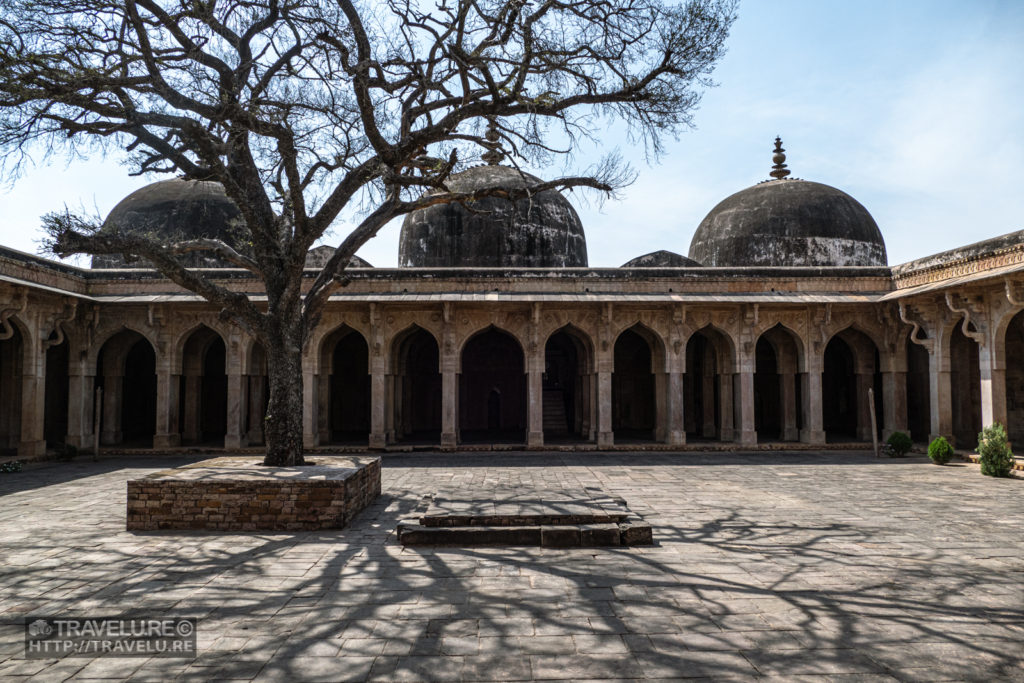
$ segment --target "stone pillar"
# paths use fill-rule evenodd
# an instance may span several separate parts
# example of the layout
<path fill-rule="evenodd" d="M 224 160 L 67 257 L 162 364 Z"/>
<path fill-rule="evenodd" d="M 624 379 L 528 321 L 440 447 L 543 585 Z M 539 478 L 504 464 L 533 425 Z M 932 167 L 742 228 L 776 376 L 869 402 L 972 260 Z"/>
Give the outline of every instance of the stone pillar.
<path fill-rule="evenodd" d="M 734 402 L 739 418 L 738 433 L 736 434 L 738 443 L 742 445 L 753 445 L 757 443 L 757 433 L 755 429 L 754 402 L 754 373 L 750 367 L 745 367 L 742 371 L 734 375 L 735 389 Z"/>
<path fill-rule="evenodd" d="M 184 417 L 182 439 L 195 442 L 200 440 L 200 423 L 201 409 L 203 398 L 201 389 L 202 381 L 202 375 L 189 372 L 184 378 L 185 388 Z"/>
<path fill-rule="evenodd" d="M 796 385 L 796 374 L 792 372 L 779 373 L 780 391 L 779 398 L 780 402 L 782 423 L 782 440 L 787 441 L 796 441 L 800 438 L 797 426 Z"/>
<path fill-rule="evenodd" d="M 981 391 L 981 408 L 982 428 L 987 427 L 996 422 L 1007 426 L 1007 410 L 1005 369 L 997 357 L 996 347 L 991 332 L 985 335 L 984 344 L 979 344 L 979 363 Z"/>
<path fill-rule="evenodd" d="M 614 435 L 612 425 L 612 381 L 613 359 L 609 357 L 597 359 L 597 379 L 596 398 L 598 418 L 597 433 L 597 447 L 611 447 L 614 443 Z"/>
<path fill-rule="evenodd" d="M 389 376 L 389 385 L 388 389 L 390 410 L 387 415 L 388 430 L 387 439 L 389 443 L 394 443 L 404 435 L 404 426 L 403 417 L 405 409 L 405 399 L 403 385 L 403 379 L 401 375 L 394 374 Z"/>
<path fill-rule="evenodd" d="M 955 439 L 952 432 L 952 415 L 951 378 L 949 368 L 948 350 L 945 345 L 935 343 L 929 350 L 930 419 L 930 430 L 929 441 L 933 440 L 939 436 L 944 436 L 954 445 Z"/>
<path fill-rule="evenodd" d="M 371 400 L 369 448 L 385 448 L 387 440 L 387 433 L 386 416 L 388 412 L 387 378 L 384 359 L 373 355 L 370 365 Z"/>
<path fill-rule="evenodd" d="M 899 431 L 909 434 L 906 385 L 906 371 L 889 371 L 882 373 L 883 428 L 882 439 L 886 440 L 895 432 Z"/>
<path fill-rule="evenodd" d="M 722 373 L 718 375 L 719 392 L 719 412 L 721 424 L 721 432 L 720 439 L 723 441 L 734 441 L 735 432 L 733 390 L 733 375 L 730 373 Z"/>
<path fill-rule="evenodd" d="M 310 359 L 303 357 L 303 401 L 304 405 L 303 418 L 303 448 L 311 448 L 320 445 L 319 434 L 317 427 L 321 410 L 317 400 L 318 396 L 318 376 L 314 373 Z"/>
<path fill-rule="evenodd" d="M 716 376 L 714 372 L 714 366 L 705 363 L 701 379 L 702 407 L 702 414 L 698 416 L 700 432 L 704 438 L 714 438 L 716 434 L 715 405 L 715 386 Z"/>
<path fill-rule="evenodd" d="M 808 371 L 800 374 L 802 407 L 804 418 L 803 427 L 800 431 L 800 441 L 809 444 L 822 445 L 826 443 L 826 436 L 823 426 L 823 399 L 821 355 L 808 360 Z"/>
<path fill-rule="evenodd" d="M 252 375 L 248 377 L 249 389 L 249 396 L 248 401 L 249 421 L 248 441 L 250 445 L 262 443 L 264 439 L 263 429 L 265 414 L 265 377 L 261 375 Z"/>
<path fill-rule="evenodd" d="M 156 370 L 157 377 L 156 388 L 156 424 L 153 445 L 154 449 L 174 448 L 180 445 L 181 439 L 179 431 L 179 399 L 180 379 L 178 375 L 173 374 L 169 359 L 161 358 L 158 362 Z"/>
<path fill-rule="evenodd" d="M 245 394 L 244 376 L 242 372 L 242 360 L 239 352 L 241 341 L 236 334 L 232 336 L 226 346 L 227 401 L 226 410 L 226 431 L 224 439 L 224 448 L 229 449 L 238 449 L 242 447 L 243 423 L 245 416 L 244 404 L 245 400 Z"/>
<path fill-rule="evenodd" d="M 857 438 L 862 441 L 872 441 L 871 426 L 871 414 L 872 408 L 869 396 L 868 389 L 873 387 L 873 374 L 865 372 L 856 372 L 856 390 Z M 876 397 L 876 400 L 881 400 L 881 397 Z"/>
<path fill-rule="evenodd" d="M 527 363 L 527 390 L 528 414 L 527 445 L 531 447 L 541 447 L 544 443 L 543 420 L 543 357 L 538 364 L 537 359 L 530 358 Z"/>
<path fill-rule="evenodd" d="M 39 330 L 38 319 L 34 317 L 30 333 L 22 340 L 24 356 L 22 368 L 22 403 L 20 441 L 18 448 L 18 456 L 24 458 L 38 458 L 45 455 L 46 447 L 44 432 L 45 406 L 46 353 L 42 345 Z"/>
<path fill-rule="evenodd" d="M 103 404 L 102 410 L 101 443 L 105 445 L 113 445 L 121 443 L 123 436 L 121 424 L 123 393 L 123 376 L 119 374 L 105 373 L 102 398 Z"/>
<path fill-rule="evenodd" d="M 686 435 L 684 419 L 684 397 L 683 372 L 668 372 L 667 377 L 667 401 L 668 425 L 666 442 L 670 445 L 682 445 L 686 443 Z"/>
<path fill-rule="evenodd" d="M 91 449 L 93 445 L 93 407 L 95 384 L 94 370 L 88 371 L 85 367 L 85 363 L 72 361 L 69 365 L 68 388 L 69 393 L 68 410 L 68 428 L 67 443 L 79 449 Z"/>
<path fill-rule="evenodd" d="M 595 421 L 593 417 L 593 409 L 594 403 L 592 399 L 593 389 L 593 375 L 589 373 L 580 374 L 581 389 L 580 393 L 581 399 L 581 414 L 582 416 L 580 433 L 583 438 L 589 441 L 595 440 L 596 436 Z"/>
<path fill-rule="evenodd" d="M 442 448 L 455 448 L 458 443 L 458 410 L 459 360 L 457 356 L 445 354 L 441 359 L 442 389 L 442 423 L 441 444 Z"/>
<path fill-rule="evenodd" d="M 668 402 L 668 383 L 667 373 L 660 371 L 653 372 L 655 400 L 655 419 L 654 440 L 660 442 L 668 442 L 668 421 L 669 417 Z"/>
<path fill-rule="evenodd" d="M 318 443 L 327 445 L 331 440 L 330 418 L 332 411 L 330 391 L 332 378 L 330 371 L 324 372 L 321 365 L 321 373 L 314 376 L 316 401 L 319 408 L 315 422 L 314 422 Z"/>

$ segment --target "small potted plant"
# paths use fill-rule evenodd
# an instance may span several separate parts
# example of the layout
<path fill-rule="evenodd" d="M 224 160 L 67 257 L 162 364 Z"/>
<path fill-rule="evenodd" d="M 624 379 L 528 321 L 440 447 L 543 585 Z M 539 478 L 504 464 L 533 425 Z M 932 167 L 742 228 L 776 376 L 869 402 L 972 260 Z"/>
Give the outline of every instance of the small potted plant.
<path fill-rule="evenodd" d="M 936 465 L 944 465 L 948 463 L 952 457 L 954 452 L 952 447 L 944 437 L 939 436 L 930 443 L 928 447 L 928 456 Z"/>

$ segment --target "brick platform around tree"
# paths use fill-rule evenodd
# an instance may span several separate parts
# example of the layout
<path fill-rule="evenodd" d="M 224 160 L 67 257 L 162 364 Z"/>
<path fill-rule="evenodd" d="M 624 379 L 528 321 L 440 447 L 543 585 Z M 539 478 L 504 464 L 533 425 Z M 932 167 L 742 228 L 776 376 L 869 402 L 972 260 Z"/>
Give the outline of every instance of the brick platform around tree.
<path fill-rule="evenodd" d="M 381 493 L 381 463 L 379 457 L 341 456 L 316 456 L 300 467 L 265 467 L 253 456 L 220 457 L 165 471 L 127 482 L 127 530 L 168 530 L 205 529 L 230 531 L 339 529 L 344 527 L 362 510 L 374 501 Z"/>

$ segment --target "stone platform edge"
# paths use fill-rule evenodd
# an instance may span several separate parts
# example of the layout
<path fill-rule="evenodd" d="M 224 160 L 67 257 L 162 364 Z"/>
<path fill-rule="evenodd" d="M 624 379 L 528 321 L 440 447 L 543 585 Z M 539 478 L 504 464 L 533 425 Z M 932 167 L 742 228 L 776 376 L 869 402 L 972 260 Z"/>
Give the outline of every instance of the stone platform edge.
<path fill-rule="evenodd" d="M 303 476 L 284 478 L 273 476 L 278 468 L 267 468 L 267 478 L 260 478 L 258 468 L 248 464 L 252 458 L 236 458 L 247 461 L 239 464 L 240 477 L 236 480 L 224 475 L 225 461 L 235 458 L 217 458 L 127 481 L 127 506 L 126 529 L 132 531 L 175 530 L 269 531 L 295 531 L 343 528 L 381 494 L 381 462 L 379 457 L 352 457 L 328 458 L 314 457 L 316 465 L 339 469 L 331 478 L 311 478 Z M 175 474 L 184 470 L 194 470 L 205 465 L 218 467 L 218 479 L 175 479 Z"/>

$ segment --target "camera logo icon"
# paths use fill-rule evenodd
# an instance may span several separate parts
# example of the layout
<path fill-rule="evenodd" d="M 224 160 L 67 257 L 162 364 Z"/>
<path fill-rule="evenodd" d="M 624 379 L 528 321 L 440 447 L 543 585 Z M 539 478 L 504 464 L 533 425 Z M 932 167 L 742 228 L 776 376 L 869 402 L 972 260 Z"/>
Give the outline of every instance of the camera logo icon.
<path fill-rule="evenodd" d="M 33 637 L 43 637 L 51 635 L 53 632 L 53 628 L 45 619 L 37 619 L 28 626 L 29 635 Z"/>

